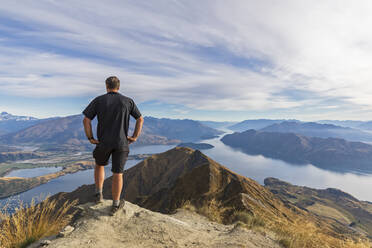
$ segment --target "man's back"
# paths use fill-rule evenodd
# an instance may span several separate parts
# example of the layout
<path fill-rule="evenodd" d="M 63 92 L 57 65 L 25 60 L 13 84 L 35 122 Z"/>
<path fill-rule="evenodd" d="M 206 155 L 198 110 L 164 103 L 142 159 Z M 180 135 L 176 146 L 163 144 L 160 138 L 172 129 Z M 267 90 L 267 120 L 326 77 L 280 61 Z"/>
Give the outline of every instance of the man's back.
<path fill-rule="evenodd" d="M 112 189 L 112 195 L 113 203 L 110 214 L 113 215 L 119 210 L 120 206 L 124 204 L 125 200 L 120 201 L 120 197 L 123 184 L 123 177 L 124 167 L 129 155 L 129 145 L 137 140 L 141 132 L 144 120 L 133 100 L 118 93 L 120 86 L 120 80 L 115 76 L 111 76 L 106 79 L 106 87 L 107 93 L 95 98 L 87 107 L 83 112 L 85 116 L 83 123 L 85 133 L 90 143 L 96 145 L 93 151 L 93 156 L 95 160 L 96 164 L 94 172 L 94 178 L 96 187 L 95 200 L 97 204 L 103 201 L 103 187 L 105 176 L 104 166 L 108 165 L 111 156 L 112 161 L 112 166 L 111 171 L 113 172 Z M 98 118 L 98 124 L 97 131 L 98 141 L 93 136 L 91 121 L 96 115 Z M 128 136 L 130 114 L 136 119 L 136 124 L 132 136 Z"/>
<path fill-rule="evenodd" d="M 98 140 L 102 146 L 125 150 L 129 150 L 128 142 L 127 139 L 129 126 L 130 114 L 137 120 L 141 115 L 141 114 L 133 100 L 117 92 L 107 92 L 109 93 L 96 97 L 83 112 L 86 117 L 92 120 L 97 114 L 98 121 L 97 132 Z"/>

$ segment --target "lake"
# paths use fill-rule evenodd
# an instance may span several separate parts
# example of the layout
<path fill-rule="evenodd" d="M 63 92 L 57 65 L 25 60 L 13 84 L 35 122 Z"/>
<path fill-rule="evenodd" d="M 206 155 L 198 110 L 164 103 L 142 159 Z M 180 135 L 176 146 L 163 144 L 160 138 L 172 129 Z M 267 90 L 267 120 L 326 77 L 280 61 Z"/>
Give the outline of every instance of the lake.
<path fill-rule="evenodd" d="M 262 184 L 266 177 L 274 177 L 297 185 L 306 186 L 319 189 L 330 188 L 338 188 L 352 195 L 361 200 L 367 200 L 372 202 L 372 194 L 370 193 L 372 188 L 372 175 L 360 175 L 359 172 L 341 173 L 334 172 L 321 169 L 309 164 L 307 165 L 294 165 L 278 160 L 266 158 L 262 156 L 256 156 L 248 155 L 223 144 L 220 140 L 221 137 L 200 141 L 211 144 L 215 147 L 208 150 L 203 150 L 202 152 L 216 161 L 237 173 L 251 178 Z M 91 170 L 80 171 L 74 174 L 69 174 L 58 178 L 9 199 L 16 205 L 19 198 L 25 202 L 29 202 L 32 198 L 41 194 L 54 194 L 60 192 L 70 192 L 84 184 L 94 184 L 92 168 Z M 151 145 L 153 146 L 136 147 L 132 147 L 130 154 L 153 153 L 160 153 L 172 148 L 175 146 L 159 145 Z M 138 163 L 140 160 L 127 160 L 126 169 L 131 167 Z M 111 176 L 110 165 L 105 168 L 106 173 L 106 177 Z M 5 203 L 7 200 L 0 200 L 0 205 Z M 26 174 L 16 174 L 19 176 L 26 176 Z"/>
<path fill-rule="evenodd" d="M 372 201 L 372 174 L 363 175 L 358 171 L 353 171 L 346 173 L 340 173 L 321 169 L 310 164 L 306 165 L 293 165 L 280 160 L 271 159 L 261 156 L 249 155 L 228 146 L 222 143 L 218 137 L 214 139 L 206 140 L 202 141 L 210 144 L 216 147 L 211 149 L 202 151 L 206 155 L 237 173 L 251 178 L 263 184 L 265 178 L 270 177 L 274 177 L 291 183 L 296 185 L 305 186 L 318 189 L 335 188 L 342 190 L 352 195 L 360 200 Z M 224 130 L 229 133 L 233 132 Z"/>
<path fill-rule="evenodd" d="M 27 203 L 31 202 L 32 198 L 37 198 L 36 200 L 44 199 L 48 194 L 52 195 L 61 192 L 70 192 L 74 190 L 78 187 L 85 184 L 93 184 L 94 182 L 93 174 L 94 170 L 90 169 L 71 174 L 68 174 L 52 180 L 45 184 L 43 184 L 27 191 L 11 197 L 0 200 L 0 207 L 7 203 L 8 203 L 10 210 L 18 206 L 20 201 Z M 60 167 L 39 167 L 41 168 L 27 169 L 21 169 L 12 171 L 6 176 L 29 177 L 44 175 L 46 174 L 55 172 L 61 169 Z M 158 145 L 154 146 L 131 147 L 130 154 L 134 154 L 159 153 L 173 148 L 175 146 L 163 145 Z M 125 170 L 140 162 L 140 160 L 128 160 L 125 166 Z M 105 167 L 105 176 L 106 178 L 112 175 L 111 168 L 111 163 Z"/>
<path fill-rule="evenodd" d="M 52 173 L 54 173 L 61 170 L 61 167 L 38 167 L 40 168 L 26 169 L 20 169 L 12 171 L 4 176 L 5 177 L 21 177 L 28 178 L 40 176 Z"/>

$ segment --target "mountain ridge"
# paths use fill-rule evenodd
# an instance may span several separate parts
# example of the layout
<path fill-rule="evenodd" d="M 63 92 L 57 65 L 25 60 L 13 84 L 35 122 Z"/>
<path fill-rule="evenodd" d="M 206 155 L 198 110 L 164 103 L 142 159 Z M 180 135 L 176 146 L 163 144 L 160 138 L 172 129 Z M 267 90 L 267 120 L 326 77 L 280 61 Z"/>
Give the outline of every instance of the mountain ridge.
<path fill-rule="evenodd" d="M 75 151 L 91 149 L 91 145 L 85 136 L 82 123 L 83 115 L 79 114 L 74 116 L 61 117 L 41 122 L 37 124 L 19 131 L 0 136 L 0 139 L 3 144 L 22 144 L 40 146 L 40 150 L 73 150 Z M 196 121 L 186 119 L 182 120 L 164 118 L 160 119 L 153 117 L 144 117 L 145 120 L 141 135 L 137 141 L 132 145 L 136 146 L 156 144 L 165 145 L 175 145 L 179 143 L 183 140 L 194 140 L 214 137 L 222 132 L 203 125 Z M 97 122 L 95 118 L 93 121 L 93 132 L 95 135 Z M 129 129 L 129 133 L 133 132 L 134 124 L 133 119 Z"/>
<path fill-rule="evenodd" d="M 284 121 L 286 122 L 276 123 L 261 129 L 258 131 L 271 132 L 294 133 L 306 136 L 324 138 L 340 138 L 351 141 L 372 141 L 372 134 L 368 133 L 364 131 L 347 127 L 338 126 L 333 124 L 321 124 L 314 122 L 298 122 Z"/>

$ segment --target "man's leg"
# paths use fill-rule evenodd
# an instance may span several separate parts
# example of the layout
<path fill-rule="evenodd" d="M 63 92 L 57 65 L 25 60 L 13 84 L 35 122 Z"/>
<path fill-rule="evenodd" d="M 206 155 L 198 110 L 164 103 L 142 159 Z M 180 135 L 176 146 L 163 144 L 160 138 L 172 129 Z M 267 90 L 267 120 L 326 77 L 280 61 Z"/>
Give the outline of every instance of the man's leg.
<path fill-rule="evenodd" d="M 112 190 L 112 195 L 114 203 L 114 205 L 118 205 L 120 198 L 121 193 L 123 185 L 123 173 L 113 173 Z"/>
<path fill-rule="evenodd" d="M 96 190 L 97 189 L 101 189 L 103 188 L 104 178 L 105 180 L 105 175 L 104 166 L 98 165 L 97 166 L 96 164 L 94 173 L 95 179 Z"/>
<path fill-rule="evenodd" d="M 95 167 L 94 174 L 96 189 L 96 202 L 98 203 L 103 201 L 103 185 L 105 177 L 105 175 L 104 166 L 96 165 Z"/>
<path fill-rule="evenodd" d="M 113 205 L 111 215 L 113 215 L 119 208 L 120 202 L 120 198 L 123 186 L 123 178 L 124 166 L 127 160 L 129 151 L 115 150 L 112 154 L 112 168 L 113 176 L 112 185 L 112 189 Z M 123 206 L 125 202 L 123 200 L 121 206 Z"/>

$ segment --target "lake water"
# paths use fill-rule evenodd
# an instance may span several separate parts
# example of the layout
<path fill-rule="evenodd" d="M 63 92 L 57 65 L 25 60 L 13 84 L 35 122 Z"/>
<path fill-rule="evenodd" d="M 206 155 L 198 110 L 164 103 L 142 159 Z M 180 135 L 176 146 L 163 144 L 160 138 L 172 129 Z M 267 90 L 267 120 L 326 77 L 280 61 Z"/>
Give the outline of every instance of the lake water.
<path fill-rule="evenodd" d="M 293 165 L 280 160 L 271 159 L 261 156 L 255 156 L 249 155 L 228 146 L 222 143 L 219 138 L 207 140 L 202 141 L 210 144 L 216 147 L 203 151 L 203 153 L 237 173 L 251 178 L 263 184 L 265 178 L 270 177 L 274 177 L 291 183 L 296 185 L 305 186 L 318 189 L 331 188 L 335 188 L 340 189 L 352 195 L 360 200 L 372 201 L 372 174 L 366 175 L 361 175 L 359 171 L 344 173 L 339 173 L 321 169 L 310 164 L 306 165 Z M 231 131 L 223 130 L 228 133 L 232 133 Z"/>
<path fill-rule="evenodd" d="M 8 210 L 12 210 L 13 208 L 18 206 L 20 201 L 27 203 L 31 202 L 32 198 L 36 198 L 36 202 L 43 199 L 49 194 L 52 195 L 61 192 L 70 192 L 74 190 L 78 187 L 85 184 L 93 184 L 94 182 L 93 174 L 94 170 L 90 169 L 71 174 L 68 174 L 52 180 L 45 184 L 43 184 L 27 191 L 11 197 L 0 200 L 0 207 L 8 203 Z M 40 168 L 15 170 L 6 175 L 7 176 L 27 177 L 43 175 L 46 171 L 50 170 L 50 172 L 44 174 L 52 173 L 61 169 L 60 167 L 49 167 L 51 168 L 42 167 Z M 169 145 L 158 145 L 156 146 L 152 146 L 132 147 L 130 153 L 130 154 L 134 154 L 159 153 L 170 149 L 174 147 Z M 140 160 L 128 160 L 125 166 L 125 170 L 140 162 Z M 111 168 L 111 163 L 105 167 L 105 176 L 106 178 L 112 175 Z"/>
<path fill-rule="evenodd" d="M 292 165 L 282 161 L 266 158 L 262 156 L 251 156 L 223 144 L 220 139 L 223 135 L 217 138 L 201 141 L 207 143 L 211 144 L 216 147 L 211 149 L 201 151 L 206 155 L 237 173 L 251 178 L 262 184 L 266 177 L 275 177 L 293 184 L 315 188 L 338 188 L 356 197 L 361 200 L 367 200 L 372 202 L 372 175 L 363 175 L 351 173 L 340 173 L 324 170 L 311 165 Z M 54 194 L 60 192 L 70 192 L 84 184 L 94 184 L 92 168 L 91 170 L 81 171 L 74 174 L 70 174 L 60 177 L 49 182 L 13 197 L 0 201 L 0 205 L 4 204 L 7 200 L 11 200 L 16 205 L 19 199 L 28 202 L 34 197 L 43 194 Z M 167 151 L 175 146 L 155 145 L 157 146 L 131 147 L 131 154 L 152 153 L 157 153 Z M 131 167 L 139 162 L 138 160 L 127 160 L 126 169 Z M 110 165 L 106 166 L 106 177 L 111 176 Z"/>
<path fill-rule="evenodd" d="M 12 171 L 4 176 L 5 177 L 21 177 L 28 178 L 40 176 L 52 173 L 54 173 L 61 170 L 61 167 L 38 167 L 40 168 L 26 169 L 20 169 Z"/>

